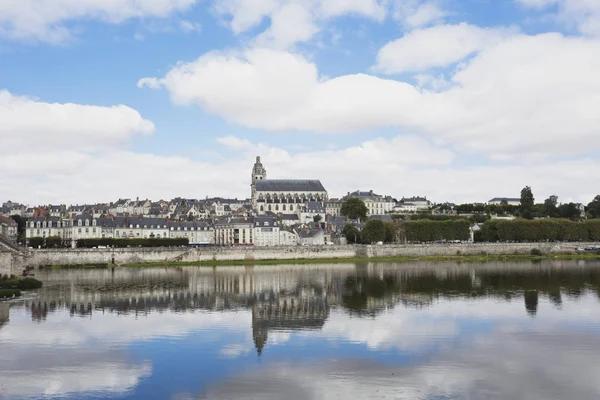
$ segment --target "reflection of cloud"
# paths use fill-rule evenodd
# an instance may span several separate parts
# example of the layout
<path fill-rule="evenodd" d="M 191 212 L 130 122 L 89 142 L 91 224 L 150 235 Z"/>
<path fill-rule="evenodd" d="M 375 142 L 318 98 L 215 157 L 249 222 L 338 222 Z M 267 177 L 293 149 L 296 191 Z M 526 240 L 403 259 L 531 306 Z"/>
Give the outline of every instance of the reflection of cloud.
<path fill-rule="evenodd" d="M 122 392 L 134 388 L 138 383 L 140 379 L 150 375 L 153 367 L 148 363 L 137 364 L 127 360 L 120 351 L 107 349 L 90 349 L 82 348 L 75 351 L 58 347 L 35 348 L 34 352 L 29 346 L 3 347 L 0 359 L 0 367 L 3 383 L 0 383 L 0 398 L 12 398 L 16 396 L 31 396 L 64 394 L 78 392 L 98 391 L 109 392 Z"/>
<path fill-rule="evenodd" d="M 332 311 L 321 332 L 303 332 L 304 336 L 324 336 L 332 340 L 366 344 L 370 349 L 379 350 L 394 348 L 405 351 L 420 351 L 424 348 L 460 336 L 461 332 L 459 321 L 483 321 L 501 325 L 498 329 L 513 331 L 522 323 L 531 323 L 533 328 L 538 331 L 555 329 L 576 323 L 600 323 L 600 315 L 597 311 L 598 307 L 597 299 L 592 294 L 580 298 L 577 302 L 569 301 L 563 303 L 559 312 L 548 300 L 541 300 L 537 317 L 533 320 L 527 315 L 523 296 L 509 301 L 499 301 L 495 299 L 479 299 L 475 301 L 463 299 L 448 299 L 420 309 L 397 307 L 371 318 L 357 318 L 336 310 Z"/>
<path fill-rule="evenodd" d="M 121 316 L 111 313 L 94 313 L 91 318 L 72 318 L 66 310 L 60 310 L 52 314 L 43 324 L 43 329 L 31 329 L 31 322 L 24 312 L 17 313 L 13 307 L 11 318 L 14 322 L 9 324 L 0 331 L 0 342 L 15 344 L 47 344 L 69 346 L 79 346 L 93 340 L 105 342 L 123 344 L 141 340 L 149 340 L 161 337 L 182 337 L 193 331 L 219 329 L 233 331 L 239 331 L 248 330 L 251 325 L 251 316 L 249 311 L 210 313 L 212 312 L 180 313 L 173 312 L 153 313 L 142 316 Z"/>
<path fill-rule="evenodd" d="M 224 312 L 218 313 L 198 312 L 190 314 L 182 314 L 173 312 L 155 313 L 138 317 L 133 315 L 121 316 L 111 313 L 93 313 L 91 317 L 81 318 L 72 318 L 67 310 L 59 310 L 49 315 L 48 319 L 39 325 L 34 323 L 23 307 L 12 307 L 11 320 L 0 332 L 0 369 L 2 376 L 0 383 L 0 399 L 9 399 L 18 396 L 38 396 L 42 394 L 56 394 L 79 393 L 88 391 L 121 392 L 134 388 L 140 379 L 151 374 L 151 365 L 147 363 L 133 363 L 129 361 L 121 347 L 132 342 L 168 337 L 181 337 L 195 331 L 219 330 L 248 331 L 248 343 L 251 343 L 249 330 L 251 323 L 250 312 Z"/>
<path fill-rule="evenodd" d="M 269 344 L 274 345 L 281 345 L 286 343 L 291 339 L 292 333 L 289 331 L 274 331 L 269 333 Z"/>
<path fill-rule="evenodd" d="M 444 350 L 436 357 L 426 360 L 427 364 L 393 367 L 369 361 L 347 360 L 329 360 L 316 364 L 274 364 L 263 370 L 254 370 L 240 376 L 236 376 L 207 389 L 200 398 L 207 399 L 235 398 L 240 399 L 274 399 L 278 398 L 295 399 L 384 398 L 407 399 L 453 398 L 460 399 L 528 399 L 532 400 L 585 399 L 600 398 L 600 384 L 597 379 L 600 374 L 600 357 L 597 352 L 588 350 L 600 347 L 600 335 L 559 331 L 545 334 L 530 332 L 512 333 L 496 332 L 488 336 L 477 337 L 472 341 L 466 341 L 455 347 Z"/>
<path fill-rule="evenodd" d="M 242 355 L 249 353 L 251 350 L 249 347 L 241 344 L 231 344 L 223 347 L 220 352 L 220 355 L 227 358 L 236 358 Z"/>

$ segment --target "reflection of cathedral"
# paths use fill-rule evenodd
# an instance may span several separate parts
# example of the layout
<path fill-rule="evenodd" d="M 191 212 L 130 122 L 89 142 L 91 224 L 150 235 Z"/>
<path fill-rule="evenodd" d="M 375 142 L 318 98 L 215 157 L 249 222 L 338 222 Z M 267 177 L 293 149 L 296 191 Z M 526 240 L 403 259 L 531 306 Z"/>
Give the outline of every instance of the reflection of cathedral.
<path fill-rule="evenodd" d="M 254 342 L 257 349 L 258 355 L 261 355 L 268 338 L 268 331 L 318 330 L 322 328 L 329 315 L 329 307 L 326 296 L 322 293 L 316 293 L 313 290 L 311 294 L 303 293 L 297 293 L 279 296 L 273 299 L 267 300 L 263 298 L 253 304 L 252 311 L 252 325 Z M 303 287 L 300 292 L 305 292 L 309 288 Z"/>

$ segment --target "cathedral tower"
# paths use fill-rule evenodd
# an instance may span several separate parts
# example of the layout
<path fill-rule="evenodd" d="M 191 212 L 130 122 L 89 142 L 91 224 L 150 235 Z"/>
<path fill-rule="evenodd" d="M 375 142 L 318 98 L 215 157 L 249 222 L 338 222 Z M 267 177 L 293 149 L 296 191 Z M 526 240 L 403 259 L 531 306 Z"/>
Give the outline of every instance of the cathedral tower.
<path fill-rule="evenodd" d="M 256 156 L 256 161 L 253 167 L 252 173 L 251 194 L 252 203 L 255 204 L 256 188 L 256 180 L 262 180 L 266 179 L 267 175 L 266 170 L 260 160 L 260 156 Z"/>

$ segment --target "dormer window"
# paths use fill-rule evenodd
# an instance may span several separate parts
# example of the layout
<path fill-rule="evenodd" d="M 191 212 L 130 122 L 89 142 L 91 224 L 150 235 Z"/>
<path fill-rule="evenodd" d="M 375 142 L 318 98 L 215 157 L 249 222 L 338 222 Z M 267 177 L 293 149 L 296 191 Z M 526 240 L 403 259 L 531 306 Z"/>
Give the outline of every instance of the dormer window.
<path fill-rule="evenodd" d="M 43 228 L 46 228 L 46 223 L 44 220 L 43 224 Z"/>
<path fill-rule="evenodd" d="M 95 219 L 92 221 L 92 225 L 95 226 L 97 225 L 97 223 Z"/>
<path fill-rule="evenodd" d="M 86 227 L 89 226 L 89 220 L 86 219 L 85 221 L 85 225 Z"/>
<path fill-rule="evenodd" d="M 52 227 L 52 223 L 50 220 L 48 223 L 48 227 L 51 228 Z"/>

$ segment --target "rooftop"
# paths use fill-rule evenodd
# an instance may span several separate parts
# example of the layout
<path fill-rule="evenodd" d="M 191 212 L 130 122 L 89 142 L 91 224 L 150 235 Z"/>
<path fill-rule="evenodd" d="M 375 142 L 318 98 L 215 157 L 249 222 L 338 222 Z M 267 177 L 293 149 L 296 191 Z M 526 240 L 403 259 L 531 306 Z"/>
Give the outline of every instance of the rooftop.
<path fill-rule="evenodd" d="M 256 183 L 256 191 L 265 191 L 270 192 L 270 191 L 301 192 L 324 192 L 326 191 L 322 184 L 319 180 L 258 180 Z"/>

